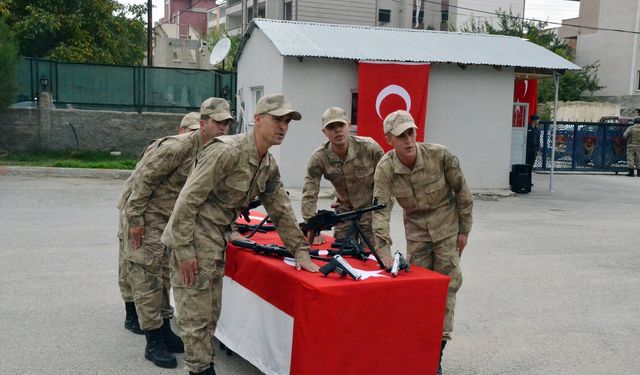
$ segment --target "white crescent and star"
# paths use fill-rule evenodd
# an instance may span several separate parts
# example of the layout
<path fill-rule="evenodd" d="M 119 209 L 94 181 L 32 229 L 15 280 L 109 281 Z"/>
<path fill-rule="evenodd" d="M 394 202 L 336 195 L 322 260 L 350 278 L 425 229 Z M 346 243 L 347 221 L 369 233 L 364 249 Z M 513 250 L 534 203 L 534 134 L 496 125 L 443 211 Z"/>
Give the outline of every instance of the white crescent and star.
<path fill-rule="evenodd" d="M 380 119 L 384 119 L 383 118 L 380 112 L 380 106 L 386 97 L 390 95 L 397 95 L 401 97 L 405 102 L 407 112 L 411 110 L 411 99 L 410 95 L 407 90 L 402 87 L 398 85 L 389 85 L 380 91 L 376 99 L 376 112 Z"/>

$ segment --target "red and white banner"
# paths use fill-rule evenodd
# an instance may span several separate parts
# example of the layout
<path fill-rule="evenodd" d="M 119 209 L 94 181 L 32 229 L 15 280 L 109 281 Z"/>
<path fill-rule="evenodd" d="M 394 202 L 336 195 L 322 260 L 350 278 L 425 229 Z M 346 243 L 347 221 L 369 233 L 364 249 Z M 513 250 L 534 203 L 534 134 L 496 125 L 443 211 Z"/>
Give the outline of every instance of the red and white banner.
<path fill-rule="evenodd" d="M 516 79 L 514 87 L 514 103 L 529 103 L 528 118 L 532 115 L 537 113 L 537 107 L 538 101 L 537 97 L 538 91 L 538 81 L 534 79 L 528 80 L 522 80 Z M 524 119 L 526 123 L 522 124 L 516 124 L 517 127 L 521 126 L 526 127 L 530 119 Z"/>
<path fill-rule="evenodd" d="M 390 113 L 400 109 L 409 111 L 413 117 L 418 128 L 417 133 L 417 142 L 424 142 L 428 86 L 430 64 L 388 63 L 360 62 L 358 80 L 358 110 L 357 117 L 358 135 L 369 136 L 379 143 L 385 151 L 391 150 L 391 146 L 387 144 L 383 129 L 383 120 Z"/>

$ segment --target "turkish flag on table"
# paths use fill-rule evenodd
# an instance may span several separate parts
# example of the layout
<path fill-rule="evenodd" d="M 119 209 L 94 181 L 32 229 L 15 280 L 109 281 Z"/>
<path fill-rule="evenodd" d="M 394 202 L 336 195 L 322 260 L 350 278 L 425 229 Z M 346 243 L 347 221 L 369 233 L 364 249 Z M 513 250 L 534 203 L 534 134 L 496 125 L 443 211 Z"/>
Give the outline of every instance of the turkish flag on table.
<path fill-rule="evenodd" d="M 383 120 L 390 113 L 400 109 L 409 111 L 418 127 L 417 134 L 417 142 L 424 142 L 429 72 L 430 64 L 389 63 L 359 62 L 358 89 L 358 116 L 357 121 L 358 135 L 371 137 L 380 144 L 385 151 L 391 150 L 391 146 L 386 143 L 383 127 Z"/>

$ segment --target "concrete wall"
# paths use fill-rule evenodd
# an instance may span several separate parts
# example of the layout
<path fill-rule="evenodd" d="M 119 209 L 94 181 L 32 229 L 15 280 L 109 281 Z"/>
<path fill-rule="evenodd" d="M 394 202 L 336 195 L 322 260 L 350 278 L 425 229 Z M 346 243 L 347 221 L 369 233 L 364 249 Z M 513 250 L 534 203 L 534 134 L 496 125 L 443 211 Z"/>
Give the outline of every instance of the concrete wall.
<path fill-rule="evenodd" d="M 426 142 L 444 144 L 458 157 L 471 189 L 508 189 L 508 175 L 510 168 L 512 107 L 514 84 L 514 73 L 512 68 L 504 68 L 500 72 L 491 67 L 470 65 L 463 69 L 454 64 L 434 64 L 430 71 L 425 139 Z"/>
<path fill-rule="evenodd" d="M 283 91 L 291 101 L 294 108 L 301 112 L 303 119 L 290 125 L 286 138 L 280 149 L 280 157 L 278 161 L 283 179 L 287 186 L 299 187 L 303 186 L 307 163 L 313 150 L 327 139 L 321 131 L 321 122 L 322 114 L 328 107 L 337 106 L 345 109 L 349 118 L 351 114 L 351 93 L 357 90 L 358 65 L 354 61 L 311 58 L 305 58 L 301 61 L 295 58 L 288 57 L 284 61 Z M 324 180 L 322 186 L 330 186 Z"/>
<path fill-rule="evenodd" d="M 71 124 L 77 133 L 79 148 L 83 150 L 102 151 L 120 151 L 124 153 L 138 155 L 149 140 L 177 133 L 177 128 L 184 114 L 148 113 L 141 114 L 120 112 L 38 108 L 16 108 L 0 111 L 0 150 L 12 152 L 21 151 L 76 149 L 76 139 Z"/>

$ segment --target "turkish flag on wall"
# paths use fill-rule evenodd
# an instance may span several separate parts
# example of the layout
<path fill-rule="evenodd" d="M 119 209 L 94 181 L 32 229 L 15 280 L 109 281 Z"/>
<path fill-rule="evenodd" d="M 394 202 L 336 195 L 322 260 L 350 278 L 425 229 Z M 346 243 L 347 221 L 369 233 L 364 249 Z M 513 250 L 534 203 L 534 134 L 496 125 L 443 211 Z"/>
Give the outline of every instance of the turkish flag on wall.
<path fill-rule="evenodd" d="M 538 81 L 534 79 L 530 80 L 516 80 L 514 88 L 514 102 L 519 103 L 529 103 L 529 111 L 528 115 L 530 116 L 537 113 L 537 107 L 538 101 L 537 97 L 538 91 Z M 524 125 L 525 127 L 530 119 L 526 119 Z"/>
<path fill-rule="evenodd" d="M 357 121 L 358 135 L 369 136 L 379 143 L 386 152 L 392 148 L 386 141 L 383 128 L 383 120 L 390 113 L 400 109 L 409 111 L 418 127 L 417 134 L 417 142 L 424 142 L 429 72 L 430 64 L 384 63 L 360 62 L 358 78 L 358 116 Z"/>

